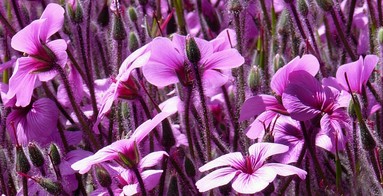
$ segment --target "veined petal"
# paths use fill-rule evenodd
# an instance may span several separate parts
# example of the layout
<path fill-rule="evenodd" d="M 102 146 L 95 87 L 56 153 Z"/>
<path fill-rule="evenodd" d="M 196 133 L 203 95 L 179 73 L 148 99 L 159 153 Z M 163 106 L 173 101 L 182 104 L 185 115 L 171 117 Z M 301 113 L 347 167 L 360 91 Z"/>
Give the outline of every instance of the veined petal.
<path fill-rule="evenodd" d="M 255 139 L 257 138 L 262 139 L 265 133 L 265 128 L 267 128 L 275 117 L 277 116 L 277 113 L 273 111 L 266 111 L 262 113 L 251 123 L 251 125 L 247 128 L 246 132 L 247 130 L 246 136 L 250 138 L 251 139 Z"/>
<path fill-rule="evenodd" d="M 151 167 L 156 165 L 162 160 L 164 156 L 168 156 L 168 154 L 164 151 L 158 151 L 151 153 L 147 155 L 143 158 L 141 159 L 140 163 L 140 167 L 142 168 L 146 168 Z"/>
<path fill-rule="evenodd" d="M 281 144 L 271 143 L 261 142 L 263 143 L 256 143 L 250 146 L 249 149 L 249 155 L 252 155 L 256 157 L 257 163 L 262 163 L 269 157 L 276 154 L 279 154 L 287 152 L 289 149 L 289 147 Z"/>
<path fill-rule="evenodd" d="M 229 167 L 224 167 L 226 168 L 221 168 L 214 171 L 208 174 L 196 182 L 196 185 L 200 193 L 201 192 L 205 192 L 214 188 L 228 184 L 235 176 L 237 171 L 233 168 Z"/>
<path fill-rule="evenodd" d="M 239 152 L 235 152 L 233 153 L 229 153 L 221 156 L 207 163 L 198 169 L 202 172 L 207 171 L 214 168 L 224 166 L 238 166 L 238 168 L 243 161 L 244 163 L 244 160 L 243 155 Z"/>
<path fill-rule="evenodd" d="M 294 175 L 295 174 L 299 176 L 299 178 L 304 179 L 306 178 L 307 172 L 297 167 L 289 165 L 277 163 L 268 163 L 262 166 L 265 167 L 269 167 L 273 169 L 279 175 L 283 176 L 287 176 Z"/>
<path fill-rule="evenodd" d="M 205 61 L 202 60 L 201 62 L 204 63 L 204 68 L 205 70 L 214 69 L 229 69 L 238 67 L 244 64 L 244 59 L 239 53 L 236 49 L 229 49 L 217 52 L 216 52 L 207 57 Z"/>
<path fill-rule="evenodd" d="M 357 61 L 345 64 L 339 67 L 336 74 L 336 78 L 338 81 L 346 91 L 350 91 L 345 78 L 345 74 L 347 74 L 349 84 L 350 84 L 351 91 L 354 92 L 361 93 L 362 80 L 361 82 L 362 75 L 361 77 L 363 66 L 363 59 L 361 56 Z"/>
<path fill-rule="evenodd" d="M 363 64 L 364 62 L 363 71 L 361 74 L 361 82 L 365 85 L 367 82 L 379 60 L 379 58 L 375 55 L 367 55 L 364 59 Z"/>
<path fill-rule="evenodd" d="M 41 49 L 41 44 L 39 35 L 40 29 L 45 20 L 45 19 L 41 20 L 36 20 L 21 30 L 12 37 L 11 44 L 12 48 L 19 51 L 24 52 L 28 54 L 38 54 Z"/>
<path fill-rule="evenodd" d="M 269 169 L 269 173 L 265 173 L 262 171 L 253 174 L 239 173 L 239 174 L 233 181 L 232 186 L 235 191 L 242 194 L 253 194 L 261 191 L 266 188 L 269 184 L 270 182 L 268 178 L 264 178 L 266 174 L 266 176 L 274 176 L 273 180 L 274 179 L 276 175 L 274 171 Z"/>
<path fill-rule="evenodd" d="M 263 95 L 257 95 L 246 100 L 241 107 L 240 116 L 239 120 L 241 121 L 250 119 L 252 117 L 259 115 L 263 112 L 267 110 L 285 110 L 283 107 L 274 96 L 261 94 Z"/>
<path fill-rule="evenodd" d="M 51 135 L 54 130 L 55 132 L 58 119 L 59 113 L 58 109 L 54 102 L 47 98 L 41 98 L 33 103 L 31 109 L 26 116 L 26 119 L 28 124 L 27 131 L 28 131 L 32 134 L 33 132 L 33 139 L 38 140 L 42 138 L 40 137 L 47 137 Z"/>
<path fill-rule="evenodd" d="M 40 38 L 46 43 L 47 39 L 62 28 L 64 21 L 64 10 L 59 4 L 51 3 L 49 4 L 48 4 L 41 16 L 41 19 L 45 19 L 45 22 L 42 24 L 40 32 Z"/>

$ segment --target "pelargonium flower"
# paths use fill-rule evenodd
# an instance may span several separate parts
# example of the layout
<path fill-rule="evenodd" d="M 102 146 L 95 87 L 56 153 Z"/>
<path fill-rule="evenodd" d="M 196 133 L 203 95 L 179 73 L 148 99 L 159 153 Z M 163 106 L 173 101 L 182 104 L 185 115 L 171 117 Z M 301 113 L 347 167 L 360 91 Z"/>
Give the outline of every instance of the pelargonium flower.
<path fill-rule="evenodd" d="M 152 119 L 149 119 L 138 127 L 129 139 L 125 139 L 121 140 L 115 142 L 110 145 L 103 148 L 98 151 L 93 155 L 79 161 L 73 164 L 72 167 L 75 170 L 79 171 L 80 174 L 83 174 L 89 171 L 94 164 L 102 163 L 107 161 L 114 160 L 118 162 L 125 162 L 119 156 L 123 156 L 132 162 L 136 164 L 138 163 L 140 159 L 137 155 L 137 151 L 136 147 L 151 131 L 154 128 L 163 120 L 173 114 L 172 113 L 166 112 L 162 112 L 158 114 Z"/>
<path fill-rule="evenodd" d="M 21 145 L 26 145 L 30 142 L 35 141 L 42 145 L 49 144 L 51 136 L 57 129 L 57 125 L 59 113 L 58 109 L 54 102 L 47 98 L 41 98 L 25 108 L 16 108 L 8 115 L 6 125 L 10 136 L 16 144 L 17 142 Z"/>
<path fill-rule="evenodd" d="M 282 96 L 282 100 L 283 104 L 293 119 L 300 121 L 310 120 L 319 115 L 322 115 L 320 119 L 320 126 L 323 132 L 330 138 L 329 143 L 320 145 L 330 151 L 335 152 L 336 149 L 340 150 L 344 149 L 347 138 L 345 134 L 343 134 L 342 129 L 351 130 L 351 121 L 346 111 L 338 101 L 340 92 L 337 89 L 330 86 L 322 86 L 322 84 L 310 74 L 304 71 L 298 71 L 291 73 L 289 77 L 290 83 L 285 90 Z M 339 146 L 335 146 L 336 143 Z"/>
<path fill-rule="evenodd" d="M 297 57 L 292 60 L 284 66 L 277 71 L 272 78 L 270 86 L 276 96 L 266 95 L 258 95 L 250 98 L 245 101 L 241 108 L 240 117 L 240 121 L 249 119 L 253 116 L 257 116 L 253 123 L 249 127 L 246 134 L 249 138 L 253 139 L 258 138 L 262 139 L 265 133 L 264 127 L 267 127 L 278 114 L 282 114 L 284 115 L 288 114 L 285 108 L 280 99 L 286 87 L 289 83 L 289 75 L 296 71 L 304 71 L 308 73 L 313 76 L 317 74 L 319 70 L 319 63 L 315 56 L 311 55 L 303 55 L 301 58 Z"/>
<path fill-rule="evenodd" d="M 225 185 L 232 181 L 232 188 L 237 192 L 243 194 L 253 194 L 261 191 L 267 187 L 276 177 L 277 175 L 288 176 L 297 174 L 301 179 L 305 179 L 307 172 L 294 166 L 278 163 L 265 163 L 267 158 L 273 155 L 284 153 L 290 149 L 287 146 L 279 144 L 269 143 L 256 143 L 249 147 L 249 155 L 244 156 L 239 152 L 230 153 L 217 158 L 215 160 L 211 161 L 199 168 L 201 172 L 209 171 L 214 168 L 218 168 L 195 183 L 200 192 L 205 192 L 214 188 Z"/>
<path fill-rule="evenodd" d="M 54 78 L 58 74 L 54 67 L 59 66 L 64 67 L 67 60 L 67 55 L 66 51 L 67 47 L 65 40 L 61 39 L 50 41 L 49 38 L 61 29 L 64 21 L 64 10 L 59 4 L 50 3 L 43 12 L 41 18 L 34 21 L 12 37 L 11 44 L 12 48 L 21 52 L 28 54 L 28 56 L 18 58 L 12 75 L 9 81 L 9 90 L 7 94 L 8 98 L 17 97 L 16 106 L 20 106 L 25 107 L 30 103 L 33 91 L 37 80 L 42 81 L 48 81 Z"/>
<path fill-rule="evenodd" d="M 152 55 L 148 63 L 143 68 L 143 73 L 145 77 L 151 84 L 162 87 L 177 83 L 179 82 L 184 85 L 189 85 L 194 81 L 191 64 L 188 60 L 186 53 L 186 36 L 182 36 L 174 33 L 172 41 L 171 39 L 161 37 L 155 38 L 151 43 L 151 49 Z M 210 89 L 222 86 L 227 82 L 228 77 L 216 70 L 230 69 L 241 66 L 244 62 L 244 58 L 240 55 L 236 49 L 231 48 L 219 51 L 215 50 L 212 43 L 202 39 L 194 38 L 200 51 L 201 57 L 199 64 L 202 80 L 205 86 L 210 88 Z"/>

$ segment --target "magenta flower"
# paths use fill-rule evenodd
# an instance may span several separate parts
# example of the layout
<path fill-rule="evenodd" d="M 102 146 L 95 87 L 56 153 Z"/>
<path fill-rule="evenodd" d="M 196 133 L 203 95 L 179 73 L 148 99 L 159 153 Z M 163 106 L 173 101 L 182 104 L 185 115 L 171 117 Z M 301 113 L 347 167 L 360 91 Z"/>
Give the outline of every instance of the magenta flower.
<path fill-rule="evenodd" d="M 174 33 L 172 41 L 167 38 L 159 37 L 155 39 L 151 42 L 151 49 L 152 55 L 147 65 L 143 66 L 143 73 L 145 77 L 151 84 L 162 87 L 177 83 L 179 82 L 184 85 L 189 85 L 194 81 L 191 66 L 186 55 L 186 37 Z M 244 62 L 244 58 L 239 54 L 237 50 L 231 48 L 220 51 L 216 51 L 212 43 L 202 39 L 194 38 L 199 48 L 201 55 L 201 59 L 199 62 L 203 82 L 205 86 L 211 89 L 222 86 L 227 82 L 228 77 L 216 70 L 222 70 L 229 69 L 241 66 Z"/>
<path fill-rule="evenodd" d="M 50 41 L 49 38 L 54 34 L 61 29 L 64 21 L 64 9 L 58 4 L 51 3 L 45 9 L 40 19 L 34 21 L 12 37 L 11 46 L 16 50 L 28 54 L 28 57 L 21 57 L 17 60 L 15 68 L 9 82 L 9 90 L 7 94 L 8 98 L 17 97 L 16 106 L 20 106 L 25 107 L 30 103 L 33 91 L 37 80 L 42 81 L 48 81 L 54 78 L 57 74 L 57 73 L 54 67 L 59 66 L 64 67 L 66 63 L 67 59 L 66 49 L 67 47 L 65 40 L 61 39 Z"/>
<path fill-rule="evenodd" d="M 120 163 L 122 161 L 120 158 L 121 154 L 127 158 L 134 163 L 138 163 L 140 158 L 137 155 L 136 147 L 152 130 L 154 128 L 163 120 L 173 114 L 166 112 L 162 112 L 158 114 L 152 119 L 148 120 L 139 126 L 129 139 L 125 139 L 121 140 L 115 142 L 110 145 L 103 148 L 98 151 L 93 155 L 79 161 L 75 163 L 71 166 L 74 170 L 79 171 L 80 174 L 83 174 L 89 171 L 94 164 L 96 164 L 112 160 L 114 160 Z"/>
<path fill-rule="evenodd" d="M 310 120 L 319 115 L 321 115 L 320 124 L 322 130 L 329 138 L 332 142 L 325 145 L 321 144 L 321 147 L 325 146 L 327 150 L 334 152 L 336 148 L 335 144 L 338 144 L 337 149 L 340 150 L 344 149 L 347 139 L 346 135 L 343 134 L 342 129 L 351 130 L 351 121 L 344 107 L 338 103 L 340 93 L 337 89 L 330 86 L 322 86 L 322 84 L 310 74 L 304 71 L 296 71 L 289 75 L 290 83 L 285 90 L 282 96 L 283 104 L 293 119 L 300 121 Z"/>
<path fill-rule="evenodd" d="M 47 98 L 42 98 L 32 103 L 29 107 L 23 108 L 16 108 L 8 115 L 6 124 L 8 132 L 10 136 L 14 141 L 14 142 L 25 146 L 30 142 L 34 141 L 42 145 L 49 144 L 51 138 L 50 137 L 57 129 L 56 125 L 58 121 L 59 112 L 54 102 Z"/>
<path fill-rule="evenodd" d="M 214 188 L 225 185 L 232 181 L 232 188 L 237 192 L 243 194 L 253 194 L 261 191 L 269 185 L 275 179 L 277 175 L 288 176 L 297 174 L 301 179 L 305 179 L 307 172 L 294 166 L 278 163 L 265 163 L 267 158 L 273 155 L 279 154 L 287 152 L 289 148 L 285 145 L 270 143 L 256 143 L 249 147 L 249 155 L 245 156 L 238 152 L 226 154 L 206 164 L 199 168 L 200 172 L 205 172 L 214 168 L 218 168 L 195 183 L 200 192 L 205 192 Z"/>

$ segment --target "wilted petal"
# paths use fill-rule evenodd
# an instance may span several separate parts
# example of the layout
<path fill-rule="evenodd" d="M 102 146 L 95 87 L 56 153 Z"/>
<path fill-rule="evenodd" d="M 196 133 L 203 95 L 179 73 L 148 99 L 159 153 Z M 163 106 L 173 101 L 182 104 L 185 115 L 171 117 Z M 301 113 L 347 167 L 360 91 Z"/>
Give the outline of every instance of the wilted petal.
<path fill-rule="evenodd" d="M 235 177 L 237 169 L 236 171 L 234 168 L 228 167 L 224 167 L 226 168 L 221 168 L 214 171 L 208 174 L 196 182 L 196 185 L 200 193 L 201 192 L 205 192 L 214 188 L 228 184 L 234 177 Z"/>

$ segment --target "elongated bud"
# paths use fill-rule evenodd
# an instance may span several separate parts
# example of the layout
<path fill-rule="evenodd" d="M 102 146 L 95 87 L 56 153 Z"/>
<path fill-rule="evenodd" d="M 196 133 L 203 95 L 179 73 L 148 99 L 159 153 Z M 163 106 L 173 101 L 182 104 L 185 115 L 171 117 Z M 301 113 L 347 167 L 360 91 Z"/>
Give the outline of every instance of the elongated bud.
<path fill-rule="evenodd" d="M 137 34 L 134 32 L 130 32 L 129 34 L 129 38 L 128 47 L 130 52 L 132 53 L 138 49 L 139 47 L 139 43 Z"/>
<path fill-rule="evenodd" d="M 305 0 L 299 0 L 298 3 L 298 9 L 303 16 L 305 17 L 307 16 L 309 11 L 308 8 L 307 4 Z"/>
<path fill-rule="evenodd" d="M 121 16 L 118 15 L 114 17 L 113 29 L 112 33 L 113 35 L 113 39 L 116 40 L 122 40 L 126 39 L 127 34 L 125 29 L 123 21 L 121 20 Z"/>
<path fill-rule="evenodd" d="M 260 71 L 256 66 L 252 66 L 249 72 L 249 74 L 247 79 L 248 85 L 250 89 L 252 92 L 256 92 L 259 88 L 261 85 L 261 75 Z"/>
<path fill-rule="evenodd" d="M 178 184 L 177 180 L 178 181 L 176 176 L 172 176 L 170 180 L 169 186 L 168 189 L 167 196 L 178 196 L 179 194 Z"/>
<path fill-rule="evenodd" d="M 187 56 L 189 60 L 192 64 L 196 64 L 200 61 L 201 57 L 201 54 L 197 44 L 194 38 L 190 36 L 187 36 L 186 41 L 186 50 Z"/>
<path fill-rule="evenodd" d="M 56 145 L 55 144 L 51 144 L 50 147 L 50 152 L 49 152 L 51 160 L 53 165 L 59 165 L 61 162 L 61 157 L 58 149 Z"/>
<path fill-rule="evenodd" d="M 317 3 L 320 8 L 327 12 L 331 10 L 332 9 L 334 4 L 332 0 L 316 0 Z"/>
<path fill-rule="evenodd" d="M 229 3 L 229 9 L 231 12 L 238 13 L 238 14 L 243 10 L 243 6 L 241 4 L 239 0 L 230 0 Z"/>
<path fill-rule="evenodd" d="M 274 73 L 280 68 L 284 66 L 285 64 L 284 58 L 281 55 L 277 54 L 276 54 L 273 60 L 273 63 Z"/>
<path fill-rule="evenodd" d="M 43 166 L 44 162 L 44 158 L 42 153 L 40 149 L 33 143 L 29 143 L 28 145 L 28 149 L 30 157 L 30 159 L 32 163 L 35 167 L 39 167 Z"/>
<path fill-rule="evenodd" d="M 36 181 L 40 186 L 44 188 L 47 192 L 53 195 L 61 195 L 61 194 L 63 190 L 62 184 L 58 182 L 52 180 L 48 178 L 37 178 Z"/>
<path fill-rule="evenodd" d="M 104 187 L 108 187 L 112 184 L 112 180 L 108 172 L 105 168 L 98 164 L 95 167 L 97 179 L 101 186 Z"/>
<path fill-rule="evenodd" d="M 103 7 L 98 16 L 97 21 L 100 25 L 104 27 L 108 25 L 109 23 L 109 18 L 110 20 L 109 13 L 109 8 L 106 2 Z"/>
<path fill-rule="evenodd" d="M 277 31 L 280 35 L 284 36 L 288 36 L 290 32 L 290 16 L 287 10 L 284 10 L 281 14 L 277 24 Z"/>
<path fill-rule="evenodd" d="M 379 28 L 377 35 L 379 36 L 377 36 L 379 45 L 383 46 L 383 28 L 381 28 L 383 27 Z"/>
<path fill-rule="evenodd" d="M 22 147 L 20 146 L 16 146 L 16 170 L 17 172 L 28 173 L 30 171 L 31 167 L 29 162 L 26 156 Z"/>
<path fill-rule="evenodd" d="M 128 10 L 129 18 L 132 23 L 136 23 L 138 19 L 137 14 L 137 12 L 135 8 L 131 6 L 129 6 Z"/>
<path fill-rule="evenodd" d="M 196 174 L 195 166 L 194 165 L 192 161 L 189 157 L 185 157 L 184 165 L 186 174 L 190 177 L 194 177 Z"/>
<path fill-rule="evenodd" d="M 83 9 L 80 1 L 78 0 L 73 0 L 73 3 L 68 3 L 67 6 L 68 13 L 71 20 L 76 23 L 81 23 L 83 20 Z"/>

